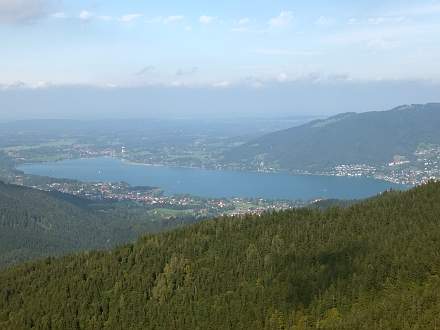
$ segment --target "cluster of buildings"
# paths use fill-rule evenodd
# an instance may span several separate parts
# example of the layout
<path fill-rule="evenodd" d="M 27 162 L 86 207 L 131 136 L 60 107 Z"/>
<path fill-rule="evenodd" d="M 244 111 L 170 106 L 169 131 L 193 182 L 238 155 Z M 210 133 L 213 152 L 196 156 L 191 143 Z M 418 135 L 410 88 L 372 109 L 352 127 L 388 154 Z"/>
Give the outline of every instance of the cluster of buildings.
<path fill-rule="evenodd" d="M 265 212 L 272 211 L 289 209 L 300 206 L 300 202 L 290 201 L 270 201 L 262 199 L 251 200 L 251 199 L 238 198 L 208 199 L 185 195 L 165 196 L 160 189 L 147 187 L 137 188 L 133 188 L 126 183 L 122 182 L 117 183 L 103 182 L 89 183 L 65 180 L 43 183 L 31 186 L 37 189 L 48 191 L 56 191 L 92 200 L 132 201 L 140 203 L 152 209 L 158 209 L 191 210 L 194 216 L 213 216 L 228 215 L 261 214 Z"/>
<path fill-rule="evenodd" d="M 436 180 L 440 179 L 440 153 L 438 158 L 432 158 L 428 159 L 424 158 L 420 158 L 412 162 L 409 161 L 399 165 L 394 165 L 386 172 L 379 177 L 380 178 L 391 182 L 403 184 L 418 185 L 425 183 L 432 180 Z"/>
<path fill-rule="evenodd" d="M 251 202 L 246 203 L 241 200 L 239 203 L 240 205 L 232 210 L 224 214 L 225 215 L 233 216 L 254 215 L 260 215 L 267 212 L 275 211 L 279 211 L 291 209 L 298 207 L 304 206 L 306 204 L 298 201 L 296 202 L 287 202 L 279 201 L 267 203 L 268 202 L 263 202 L 262 205 L 255 204 Z"/>
<path fill-rule="evenodd" d="M 429 145 L 431 146 L 420 147 L 411 157 L 407 157 L 398 155 L 394 156 L 392 161 L 382 166 L 372 166 L 364 164 L 344 165 L 338 165 L 331 170 L 322 174 L 341 176 L 366 176 L 398 184 L 413 185 L 419 185 L 427 182 L 431 180 L 436 180 L 440 179 L 440 146 Z"/>
<path fill-rule="evenodd" d="M 334 167 L 331 171 L 328 172 L 328 175 L 339 176 L 351 176 L 355 177 L 364 176 L 375 176 L 377 169 L 374 167 L 369 165 L 363 164 L 342 164 L 344 165 L 339 165 Z"/>

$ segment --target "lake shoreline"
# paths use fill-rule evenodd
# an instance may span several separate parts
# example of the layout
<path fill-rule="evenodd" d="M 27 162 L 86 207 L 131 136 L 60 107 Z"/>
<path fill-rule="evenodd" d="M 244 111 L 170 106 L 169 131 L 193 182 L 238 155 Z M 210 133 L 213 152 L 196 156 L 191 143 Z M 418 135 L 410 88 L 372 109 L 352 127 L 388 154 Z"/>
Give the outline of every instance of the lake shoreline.
<path fill-rule="evenodd" d="M 123 181 L 135 186 L 151 186 L 160 187 L 167 195 L 186 194 L 210 198 L 223 197 L 233 197 L 298 200 L 327 199 L 331 198 L 344 199 L 359 199 L 373 196 L 390 189 L 405 190 L 408 186 L 394 184 L 381 180 L 363 177 L 342 177 L 323 175 L 301 174 L 293 174 L 286 172 L 264 172 L 225 170 L 215 170 L 190 167 L 177 167 L 162 165 L 137 163 L 130 160 L 106 156 L 106 157 L 73 159 L 69 160 L 25 165 L 21 165 L 16 168 L 30 174 L 84 181 L 99 181 L 118 182 Z"/>

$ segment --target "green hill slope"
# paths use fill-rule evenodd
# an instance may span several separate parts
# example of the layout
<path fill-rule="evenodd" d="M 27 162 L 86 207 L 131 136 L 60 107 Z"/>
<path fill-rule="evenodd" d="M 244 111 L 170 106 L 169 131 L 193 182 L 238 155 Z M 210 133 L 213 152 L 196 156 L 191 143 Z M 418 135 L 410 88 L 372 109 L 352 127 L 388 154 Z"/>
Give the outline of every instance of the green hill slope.
<path fill-rule="evenodd" d="M 431 183 L 407 192 L 393 192 L 343 209 L 331 208 L 323 212 L 311 208 L 252 217 L 213 220 L 158 235 L 148 235 L 136 243 L 112 251 L 82 254 L 18 266 L 0 273 L 0 329 L 291 329 L 434 329 L 440 325 L 440 184 Z"/>
<path fill-rule="evenodd" d="M 117 204 L 103 204 L 98 207 L 92 207 L 89 201 L 59 193 L 52 193 L 0 183 L 0 267 L 27 260 L 48 256 L 61 255 L 72 251 L 107 248 L 134 240 L 142 233 L 163 229 L 178 224 L 156 223 L 140 212 L 136 213 Z"/>
<path fill-rule="evenodd" d="M 342 114 L 323 120 L 319 120 L 297 127 L 269 134 L 234 149 L 225 154 L 225 160 L 232 162 L 239 162 L 257 165 L 261 163 L 270 164 L 285 169 L 308 170 L 319 170 L 341 164 L 386 164 L 391 161 L 395 155 L 412 156 L 420 144 L 430 143 L 440 145 L 440 104 L 434 104 L 404 106 L 388 111 Z"/>
<path fill-rule="evenodd" d="M 26 188 L 0 183 L 0 263 L 5 264 L 46 255 L 57 255 L 81 248 L 94 248 L 106 246 L 106 241 L 111 237 L 108 231 L 100 232 L 104 225 L 104 220 L 87 210 L 85 202 L 82 208 L 55 197 L 48 193 Z"/>

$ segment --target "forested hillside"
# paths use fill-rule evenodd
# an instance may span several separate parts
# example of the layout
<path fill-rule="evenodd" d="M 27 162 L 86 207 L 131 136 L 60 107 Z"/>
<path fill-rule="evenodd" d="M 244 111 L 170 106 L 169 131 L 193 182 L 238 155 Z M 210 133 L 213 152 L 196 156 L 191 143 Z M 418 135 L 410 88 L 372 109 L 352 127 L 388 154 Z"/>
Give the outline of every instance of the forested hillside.
<path fill-rule="evenodd" d="M 331 208 L 325 211 L 306 209 L 240 218 L 216 219 L 162 234 L 145 236 L 136 243 L 108 252 L 85 253 L 18 266 L 0 273 L 0 329 L 279 329 L 435 329 L 440 323 L 440 183 L 431 183 L 407 192 L 388 192 L 378 197 L 343 209 Z"/>
<path fill-rule="evenodd" d="M 51 193 L 28 188 L 5 184 L 0 182 L 0 267 L 14 263 L 46 256 L 61 255 L 72 251 L 108 248 L 135 240 L 142 234 L 148 231 L 156 231 L 179 225 L 179 221 L 165 222 L 155 222 L 140 212 L 136 212 L 136 206 L 125 206 L 121 204 L 103 203 L 99 205 L 92 205 L 90 201 L 59 193 Z"/>
<path fill-rule="evenodd" d="M 269 134 L 231 150 L 225 154 L 225 161 L 258 164 L 262 162 L 268 166 L 273 166 L 285 169 L 306 170 L 319 170 L 341 164 L 387 164 L 397 155 L 411 157 L 421 144 L 431 144 L 440 145 L 440 104 L 433 104 L 402 106 L 389 111 L 380 111 L 360 113 L 345 113 L 322 120 L 317 120 L 304 125 Z"/>

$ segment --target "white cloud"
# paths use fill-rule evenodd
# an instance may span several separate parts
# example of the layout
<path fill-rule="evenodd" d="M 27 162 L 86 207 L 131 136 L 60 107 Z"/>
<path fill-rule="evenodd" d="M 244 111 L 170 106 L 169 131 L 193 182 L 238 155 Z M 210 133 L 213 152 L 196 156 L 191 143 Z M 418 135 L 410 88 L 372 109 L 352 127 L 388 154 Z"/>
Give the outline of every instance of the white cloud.
<path fill-rule="evenodd" d="M 136 73 L 137 76 L 145 76 L 143 75 L 154 73 L 156 71 L 156 67 L 151 65 L 150 65 L 148 66 L 147 66 L 143 68 Z"/>
<path fill-rule="evenodd" d="M 394 23 L 400 23 L 405 21 L 406 19 L 406 17 L 402 16 L 391 16 L 387 17 L 385 16 L 381 16 L 379 17 L 371 17 L 367 19 L 368 24 L 375 25 L 385 24 Z"/>
<path fill-rule="evenodd" d="M 290 11 L 283 11 L 276 17 L 274 17 L 269 20 L 268 24 L 272 27 L 284 27 L 289 26 L 292 22 L 294 17 L 292 12 Z"/>
<path fill-rule="evenodd" d="M 324 27 L 328 27 L 333 25 L 335 24 L 335 20 L 332 18 L 324 16 L 320 16 L 315 22 L 316 25 Z"/>
<path fill-rule="evenodd" d="M 318 55 L 319 53 L 320 52 L 312 51 L 295 50 L 287 49 L 259 49 L 254 52 L 261 55 L 278 56 L 307 56 Z"/>
<path fill-rule="evenodd" d="M 3 84 L 0 84 L 0 90 L 17 89 L 25 88 L 29 88 L 29 85 L 26 83 L 22 81 L 16 81 L 12 82 Z"/>
<path fill-rule="evenodd" d="M 275 71 L 271 72 L 267 72 L 264 74 L 259 74 L 246 77 L 238 83 L 246 85 L 256 88 L 261 88 L 275 83 L 278 84 L 300 82 L 316 83 L 331 82 L 338 82 L 351 81 L 352 79 L 350 76 L 344 73 L 334 74 L 329 74 L 318 72 L 313 71 L 300 73 L 289 73 L 284 71 L 278 72 Z"/>
<path fill-rule="evenodd" d="M 178 69 L 176 73 L 177 76 L 190 76 L 196 74 L 199 70 L 199 68 L 197 67 L 193 67 L 189 69 Z"/>
<path fill-rule="evenodd" d="M 164 23 L 167 24 L 183 21 L 185 17 L 182 15 L 170 15 L 172 16 L 165 17 L 163 20 Z"/>
<path fill-rule="evenodd" d="M 216 18 L 212 16 L 203 15 L 199 17 L 199 22 L 202 24 L 207 25 L 212 23 Z"/>
<path fill-rule="evenodd" d="M 128 14 L 121 16 L 119 20 L 122 22 L 127 23 L 132 22 L 143 16 L 143 15 L 138 13 L 134 13 L 132 14 Z"/>
<path fill-rule="evenodd" d="M 240 19 L 239 19 L 237 23 L 237 24 L 241 26 L 250 24 L 251 22 L 251 20 L 249 18 L 245 17 Z"/>
<path fill-rule="evenodd" d="M 79 15 L 79 19 L 83 21 L 87 21 L 91 20 L 94 16 L 92 13 L 86 10 L 82 10 Z"/>
<path fill-rule="evenodd" d="M 55 12 L 57 13 L 53 13 L 51 16 L 51 17 L 59 19 L 63 19 L 67 18 L 67 15 L 63 12 Z"/>
<path fill-rule="evenodd" d="M 252 20 L 251 19 L 247 17 L 244 17 L 235 22 L 233 28 L 232 26 L 231 31 L 236 32 L 250 32 L 251 30 L 250 25 L 252 22 Z"/>
<path fill-rule="evenodd" d="M 0 90 L 17 89 L 39 89 L 48 88 L 54 86 L 54 84 L 50 82 L 45 81 L 27 82 L 20 81 L 17 81 L 6 84 L 0 84 Z"/>
<path fill-rule="evenodd" d="M 36 83 L 31 86 L 31 88 L 38 89 L 51 87 L 53 85 L 49 82 L 45 81 L 37 81 Z"/>
<path fill-rule="evenodd" d="M 0 24 L 22 24 L 31 23 L 37 20 L 47 16 L 49 13 L 49 9 L 55 4 L 50 0 L 0 0 Z"/>
<path fill-rule="evenodd" d="M 170 84 L 170 86 L 175 87 L 184 87 L 186 86 L 185 82 L 179 81 L 172 81 Z"/>
<path fill-rule="evenodd" d="M 397 24 L 402 23 L 407 21 L 407 17 L 403 16 L 373 16 L 375 17 L 361 18 L 357 18 L 353 17 L 348 20 L 348 25 L 376 25 Z"/>
<path fill-rule="evenodd" d="M 84 22 L 88 22 L 92 20 L 111 21 L 114 19 L 112 16 L 106 15 L 97 15 L 87 10 L 82 10 L 77 17 L 80 20 Z M 52 17 L 61 19 L 68 18 L 69 18 L 69 15 L 68 15 L 63 12 L 59 12 L 51 15 Z"/>
<path fill-rule="evenodd" d="M 171 15 L 169 16 L 159 16 L 151 18 L 147 20 L 148 23 L 157 24 L 169 24 L 181 22 L 185 20 L 185 16 L 181 15 Z"/>
<path fill-rule="evenodd" d="M 230 81 L 219 81 L 221 82 L 216 82 L 212 84 L 212 87 L 219 88 L 227 88 L 231 86 L 232 85 Z"/>
<path fill-rule="evenodd" d="M 279 82 L 286 82 L 288 79 L 288 75 L 285 73 L 280 73 L 277 77 L 276 81 L 277 80 Z"/>

